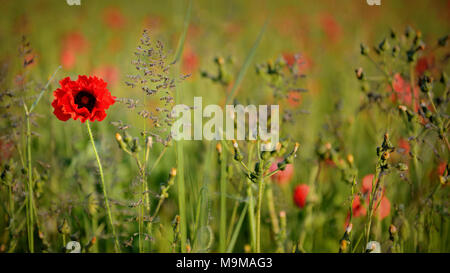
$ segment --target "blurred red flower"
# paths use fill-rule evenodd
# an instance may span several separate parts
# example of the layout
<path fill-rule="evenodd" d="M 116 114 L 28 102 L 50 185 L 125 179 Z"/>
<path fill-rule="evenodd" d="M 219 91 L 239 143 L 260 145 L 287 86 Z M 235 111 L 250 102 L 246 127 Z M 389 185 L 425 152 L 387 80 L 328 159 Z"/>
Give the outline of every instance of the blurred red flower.
<path fill-rule="evenodd" d="M 292 178 L 293 177 L 294 169 L 292 164 L 287 164 L 285 170 L 281 170 L 279 171 L 275 174 L 271 176 L 272 181 L 273 181 L 281 185 L 288 183 Z M 284 159 L 280 158 L 270 165 L 269 172 L 275 171 L 278 167 L 277 164 L 283 160 Z"/>
<path fill-rule="evenodd" d="M 364 206 L 363 205 L 360 200 L 360 196 L 358 195 L 357 194 L 354 198 L 352 205 L 353 218 L 354 217 L 358 217 L 367 215 L 366 214 L 366 210 Z"/>
<path fill-rule="evenodd" d="M 289 91 L 288 94 L 287 100 L 289 105 L 292 107 L 296 107 L 300 105 L 302 101 L 302 97 L 300 93 L 295 91 Z"/>
<path fill-rule="evenodd" d="M 118 84 L 119 80 L 120 71 L 119 70 L 116 66 L 110 65 L 103 65 L 94 69 L 92 73 L 93 75 L 105 80 L 109 85 L 114 86 Z"/>
<path fill-rule="evenodd" d="M 332 14 L 328 13 L 325 13 L 320 16 L 320 25 L 322 30 L 325 34 L 327 38 L 327 40 L 333 43 L 334 43 L 338 42 L 342 34 L 342 30 L 341 27 Z"/>
<path fill-rule="evenodd" d="M 197 70 L 199 61 L 198 60 L 198 56 L 194 51 L 191 46 L 187 45 L 186 49 L 183 52 L 183 56 L 182 69 L 184 74 L 189 74 L 194 75 L 196 70 Z M 191 78 L 193 77 L 188 77 Z"/>
<path fill-rule="evenodd" d="M 4 141 L 0 139 L 0 162 L 7 160 L 11 157 L 14 146 L 12 142 L 13 141 Z"/>
<path fill-rule="evenodd" d="M 295 54 L 289 53 L 283 53 L 282 55 L 284 60 L 289 67 L 291 67 L 297 64 L 298 74 L 305 74 L 306 71 L 311 68 L 312 64 L 312 63 L 311 59 L 307 57 L 303 54 L 299 54 L 296 62 L 296 58 Z"/>
<path fill-rule="evenodd" d="M 369 193 L 370 195 L 372 188 L 372 181 L 374 177 L 374 174 L 369 174 L 364 177 L 363 176 L 362 183 L 362 187 L 361 191 L 364 195 Z"/>
<path fill-rule="evenodd" d="M 83 124 L 88 119 L 91 121 L 102 121 L 106 116 L 105 110 L 109 108 L 109 106 L 115 103 L 115 97 L 113 97 L 107 88 L 107 83 L 97 77 L 85 76 L 79 75 L 77 81 L 72 81 L 68 76 L 60 81 L 61 88 L 55 89 L 54 94 L 55 100 L 51 103 L 54 108 L 54 113 L 59 120 L 66 121 L 71 118 L 75 120 L 79 118 Z"/>
<path fill-rule="evenodd" d="M 309 190 L 309 186 L 305 184 L 297 185 L 294 191 L 294 201 L 296 205 L 300 208 L 303 208 L 306 204 L 307 194 L 308 196 Z"/>
<path fill-rule="evenodd" d="M 366 209 L 360 200 L 360 196 L 359 195 L 355 195 L 352 204 L 352 217 L 358 217 L 365 216 L 367 212 Z M 350 210 L 347 214 L 345 222 L 345 228 L 347 228 L 349 224 L 350 218 Z"/>
<path fill-rule="evenodd" d="M 381 220 L 388 216 L 389 216 L 390 212 L 391 206 L 389 199 L 385 196 L 383 195 L 379 204 L 379 206 L 377 201 L 374 206 L 378 205 L 378 208 L 374 208 L 375 210 L 375 215 Z"/>
<path fill-rule="evenodd" d="M 429 56 L 424 56 L 418 59 L 417 62 L 415 69 L 417 74 L 420 76 L 421 75 L 426 71 L 427 71 L 433 68 L 435 64 L 435 59 L 433 55 L 427 55 Z"/>
<path fill-rule="evenodd" d="M 399 152 L 406 155 L 409 155 L 410 149 L 410 145 L 408 141 L 403 138 L 400 138 L 398 142 L 398 148 L 400 148 Z"/>
<path fill-rule="evenodd" d="M 393 84 L 394 91 L 391 96 L 391 99 L 394 103 L 398 101 L 403 104 L 410 106 L 412 102 L 412 94 L 410 85 L 405 81 L 399 73 L 398 73 L 394 75 L 394 79 Z M 415 110 L 417 113 L 419 106 L 419 89 L 416 85 L 414 88 L 415 104 Z"/>
<path fill-rule="evenodd" d="M 109 7 L 104 10 L 103 15 L 103 20 L 106 25 L 112 29 L 118 29 L 122 28 L 125 24 L 126 21 L 124 16 L 122 12 L 119 8 L 115 7 Z"/>
<path fill-rule="evenodd" d="M 143 26 L 144 28 L 148 28 L 152 30 L 152 34 L 160 29 L 163 22 L 163 18 L 160 16 L 155 14 L 151 14 L 144 17 L 143 22 Z"/>
<path fill-rule="evenodd" d="M 74 31 L 69 33 L 63 38 L 62 45 L 62 49 L 60 55 L 60 61 L 64 69 L 70 69 L 74 67 L 76 63 L 76 56 L 85 51 L 87 47 L 87 41 L 82 33 Z"/>
<path fill-rule="evenodd" d="M 375 212 L 374 215 L 379 217 L 381 221 L 382 220 L 390 214 L 390 209 L 391 207 L 390 202 L 384 193 L 384 189 L 383 188 L 380 201 L 379 197 L 375 199 L 374 204 L 374 208 L 373 208 Z M 371 191 L 372 191 L 372 181 L 374 177 L 374 174 L 367 174 L 362 180 L 362 184 L 361 193 L 365 196 L 367 204 L 368 203 L 369 203 Z M 377 207 L 378 204 L 378 209 Z"/>

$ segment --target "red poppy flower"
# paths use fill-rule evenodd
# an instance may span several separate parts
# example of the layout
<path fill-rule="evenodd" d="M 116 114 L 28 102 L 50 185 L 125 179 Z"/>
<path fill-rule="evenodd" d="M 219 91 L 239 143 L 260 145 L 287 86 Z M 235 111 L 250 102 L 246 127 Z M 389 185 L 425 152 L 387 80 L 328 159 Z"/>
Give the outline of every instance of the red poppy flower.
<path fill-rule="evenodd" d="M 341 27 L 333 15 L 329 13 L 325 13 L 320 16 L 320 23 L 322 30 L 325 34 L 328 40 L 329 41 L 333 43 L 338 42 L 341 36 L 341 31 L 342 33 Z"/>
<path fill-rule="evenodd" d="M 381 220 L 388 216 L 390 214 L 390 210 L 391 206 L 389 199 L 385 196 L 383 195 L 379 204 L 377 203 L 374 204 L 379 206 L 378 207 L 377 209 L 376 207 L 375 214 Z"/>
<path fill-rule="evenodd" d="M 103 20 L 106 25 L 112 29 L 118 29 L 124 26 L 126 22 L 125 18 L 122 12 L 119 8 L 115 7 L 109 7 L 104 10 L 103 16 Z"/>
<path fill-rule="evenodd" d="M 307 57 L 303 54 L 300 54 L 296 60 L 296 58 L 295 54 L 289 53 L 283 53 L 282 56 L 284 60 L 289 67 L 294 67 L 292 66 L 296 65 L 298 70 L 298 74 L 305 74 L 306 71 L 311 68 L 312 64 L 312 63 L 311 59 Z"/>
<path fill-rule="evenodd" d="M 358 217 L 367 215 L 366 214 L 366 210 L 362 203 L 361 203 L 359 195 L 356 195 L 353 201 L 352 206 L 353 217 Z"/>
<path fill-rule="evenodd" d="M 296 205 L 300 208 L 303 208 L 306 204 L 307 194 L 308 196 L 309 190 L 309 186 L 305 184 L 301 184 L 296 187 L 294 191 L 294 201 Z"/>
<path fill-rule="evenodd" d="M 292 164 L 287 164 L 285 170 L 279 171 L 275 174 L 271 176 L 272 181 L 274 181 L 280 185 L 288 183 L 292 178 L 293 176 L 294 169 Z M 275 171 L 278 167 L 277 164 L 282 161 L 284 160 L 280 158 L 270 165 L 269 172 Z"/>
<path fill-rule="evenodd" d="M 391 208 L 390 202 L 386 196 L 384 194 L 384 188 L 383 190 L 381 200 L 381 202 L 378 196 L 374 201 L 374 207 L 375 212 L 374 214 L 382 220 L 383 219 L 389 215 L 390 211 L 390 206 Z M 374 175 L 375 174 L 367 174 L 362 180 L 362 187 L 361 191 L 363 195 L 365 195 L 366 199 L 366 202 L 369 203 L 370 195 L 370 194 L 372 190 L 372 182 Z M 379 207 L 375 210 L 375 205 Z M 379 204 L 377 203 L 380 202 Z M 365 211 L 364 214 L 365 216 Z"/>
<path fill-rule="evenodd" d="M 410 151 L 410 146 L 408 141 L 403 138 L 400 138 L 398 142 L 398 147 L 400 148 L 400 152 L 403 154 L 408 155 Z"/>
<path fill-rule="evenodd" d="M 86 50 L 88 43 L 82 33 L 74 31 L 67 34 L 63 39 L 62 44 L 62 48 L 60 54 L 60 61 L 62 65 L 65 69 L 71 69 L 75 66 L 77 57 L 78 55 Z"/>
<path fill-rule="evenodd" d="M 374 175 L 375 174 L 367 174 L 362 180 L 362 188 L 361 190 L 362 194 L 370 194 L 372 190 L 372 182 Z"/>
<path fill-rule="evenodd" d="M 415 69 L 417 74 L 419 75 L 423 75 L 424 72 L 428 70 L 431 70 L 435 65 L 435 59 L 433 55 L 428 55 L 430 56 L 425 56 L 418 59 L 417 62 Z"/>
<path fill-rule="evenodd" d="M 193 74 L 197 70 L 199 61 L 197 55 L 190 45 L 187 45 L 187 46 L 183 53 L 183 60 L 182 65 L 183 73 L 186 74 Z"/>
<path fill-rule="evenodd" d="M 118 68 L 116 66 L 110 65 L 103 65 L 93 70 L 92 74 L 96 76 L 105 80 L 110 85 L 115 86 L 119 81 L 120 76 L 120 72 Z"/>
<path fill-rule="evenodd" d="M 14 144 L 10 141 L 5 141 L 5 142 L 0 139 L 0 162 L 8 160 L 11 157 L 14 146 Z"/>
<path fill-rule="evenodd" d="M 300 93 L 295 91 L 289 91 L 288 94 L 287 100 L 289 105 L 294 108 L 300 105 L 302 101 L 302 97 Z"/>
<path fill-rule="evenodd" d="M 94 76 L 90 77 L 80 75 L 76 81 L 72 81 L 68 76 L 60 81 L 61 88 L 54 91 L 55 100 L 51 103 L 54 108 L 54 113 L 59 120 L 66 121 L 72 117 L 75 121 L 78 117 L 83 124 L 88 119 L 91 121 L 102 121 L 106 116 L 105 110 L 109 108 L 109 106 L 115 103 L 115 97 L 111 95 L 111 94 L 107 88 L 107 83 L 100 79 Z"/>
<path fill-rule="evenodd" d="M 403 79 L 401 75 L 397 73 L 397 74 L 394 75 L 393 85 L 394 91 L 392 94 L 391 99 L 394 103 L 398 101 L 403 104 L 410 105 L 411 105 L 412 101 L 412 95 L 411 86 Z M 419 103 L 419 90 L 417 86 L 414 87 L 415 107 L 415 111 L 417 112 L 418 111 Z"/>

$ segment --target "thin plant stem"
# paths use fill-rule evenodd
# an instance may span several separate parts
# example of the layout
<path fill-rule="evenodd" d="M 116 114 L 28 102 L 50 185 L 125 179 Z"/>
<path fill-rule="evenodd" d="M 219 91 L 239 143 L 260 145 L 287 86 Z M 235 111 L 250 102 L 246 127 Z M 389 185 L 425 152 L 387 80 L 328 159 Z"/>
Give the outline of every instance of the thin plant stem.
<path fill-rule="evenodd" d="M 185 192 L 184 169 L 184 162 L 183 141 L 181 140 L 176 143 L 177 172 L 178 171 L 177 179 L 178 191 L 179 219 L 180 218 L 179 226 L 178 227 L 180 231 L 180 248 L 182 253 L 186 252 L 187 231 L 186 222 L 186 199 Z M 182 63 L 178 60 L 180 60 L 183 52 L 185 40 L 189 28 L 192 6 L 192 0 L 190 0 L 186 12 L 183 25 L 183 31 L 178 42 L 177 49 L 175 55 L 174 62 L 178 62 L 178 66 Z M 180 89 L 179 86 L 176 90 L 176 94 L 175 98 L 177 103 L 182 102 Z"/>
<path fill-rule="evenodd" d="M 258 195 L 256 211 L 256 252 L 259 253 L 261 252 L 261 210 L 262 202 L 264 187 L 264 178 L 263 173 L 265 172 L 262 172 L 259 176 L 257 181 L 258 185 Z M 261 163 L 261 166 L 264 166 L 264 162 L 261 158 L 260 165 Z"/>
<path fill-rule="evenodd" d="M 28 109 L 24 103 L 26 114 L 26 134 L 27 156 L 27 163 L 28 185 L 27 220 L 27 227 L 28 237 L 29 251 L 34 254 L 34 228 L 33 197 L 33 182 L 32 171 L 31 139 L 31 135 L 30 114 Z"/>
<path fill-rule="evenodd" d="M 267 201 L 269 212 L 270 217 L 272 225 L 273 232 L 276 238 L 278 235 L 280 231 L 280 227 L 278 217 L 276 211 L 274 200 L 273 191 L 273 185 L 271 182 L 267 182 L 267 188 L 266 193 L 267 197 Z"/>
<path fill-rule="evenodd" d="M 107 211 L 108 218 L 111 226 L 114 239 L 115 243 L 115 250 L 116 252 L 120 252 L 120 245 L 116 235 L 115 228 L 113 222 L 112 215 L 110 207 L 109 200 L 104 180 L 104 177 L 102 165 L 96 148 L 92 132 L 90 127 L 90 123 L 88 119 L 86 122 L 86 126 L 90 137 L 90 139 L 97 162 L 99 170 L 102 185 L 102 189 L 105 201 L 105 204 Z"/>
<path fill-rule="evenodd" d="M 227 186 L 226 177 L 226 162 L 225 155 L 223 152 L 219 154 L 220 168 L 220 212 L 219 247 L 219 251 L 223 254 L 226 250 L 226 209 L 227 211 L 226 202 L 226 190 Z"/>

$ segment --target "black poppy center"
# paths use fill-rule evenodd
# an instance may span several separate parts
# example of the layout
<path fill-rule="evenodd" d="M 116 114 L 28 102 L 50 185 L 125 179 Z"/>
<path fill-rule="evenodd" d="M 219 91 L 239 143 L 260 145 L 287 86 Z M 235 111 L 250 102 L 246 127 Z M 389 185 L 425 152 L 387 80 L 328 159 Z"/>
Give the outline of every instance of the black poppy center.
<path fill-rule="evenodd" d="M 79 109 L 86 107 L 90 113 L 94 107 L 96 102 L 96 98 L 93 95 L 86 91 L 81 91 L 75 96 L 74 100 L 75 104 L 77 104 Z"/>

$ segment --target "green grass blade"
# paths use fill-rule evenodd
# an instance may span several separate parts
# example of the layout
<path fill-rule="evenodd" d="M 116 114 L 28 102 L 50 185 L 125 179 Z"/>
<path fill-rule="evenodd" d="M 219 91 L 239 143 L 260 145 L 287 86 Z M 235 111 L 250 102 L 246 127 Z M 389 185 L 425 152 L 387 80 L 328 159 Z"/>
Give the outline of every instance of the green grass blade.
<path fill-rule="evenodd" d="M 187 231 L 186 220 L 186 199 L 185 192 L 184 169 L 184 164 L 183 141 L 181 140 L 176 143 L 177 172 L 178 198 L 179 211 L 180 217 L 180 238 L 181 252 L 186 252 Z M 179 61 L 182 54 L 185 40 L 189 26 L 190 19 L 192 7 L 192 0 L 190 0 L 188 6 L 185 17 L 183 31 L 178 44 L 175 56 L 175 62 Z M 175 96 L 177 104 L 181 102 L 181 94 L 180 89 L 181 88 L 177 87 Z M 180 65 L 181 63 L 177 64 Z"/>
<path fill-rule="evenodd" d="M 269 21 L 266 21 L 263 26 L 249 53 L 248 54 L 239 72 L 232 88 L 226 100 L 226 104 L 230 104 L 235 96 L 235 92 L 236 93 L 238 89 L 253 58 L 262 38 L 267 26 L 268 22 Z"/>
<path fill-rule="evenodd" d="M 37 98 L 32 105 L 29 111 L 30 114 L 36 106 L 37 104 L 40 100 L 49 86 L 56 74 L 58 72 L 61 67 L 62 66 L 58 66 L 57 68 L 44 87 L 41 91 Z"/>
<path fill-rule="evenodd" d="M 227 249 L 227 253 L 231 253 L 232 252 L 238 236 L 244 219 L 245 219 L 245 215 L 248 210 L 249 203 L 247 202 L 244 207 L 239 218 L 229 244 Z"/>

